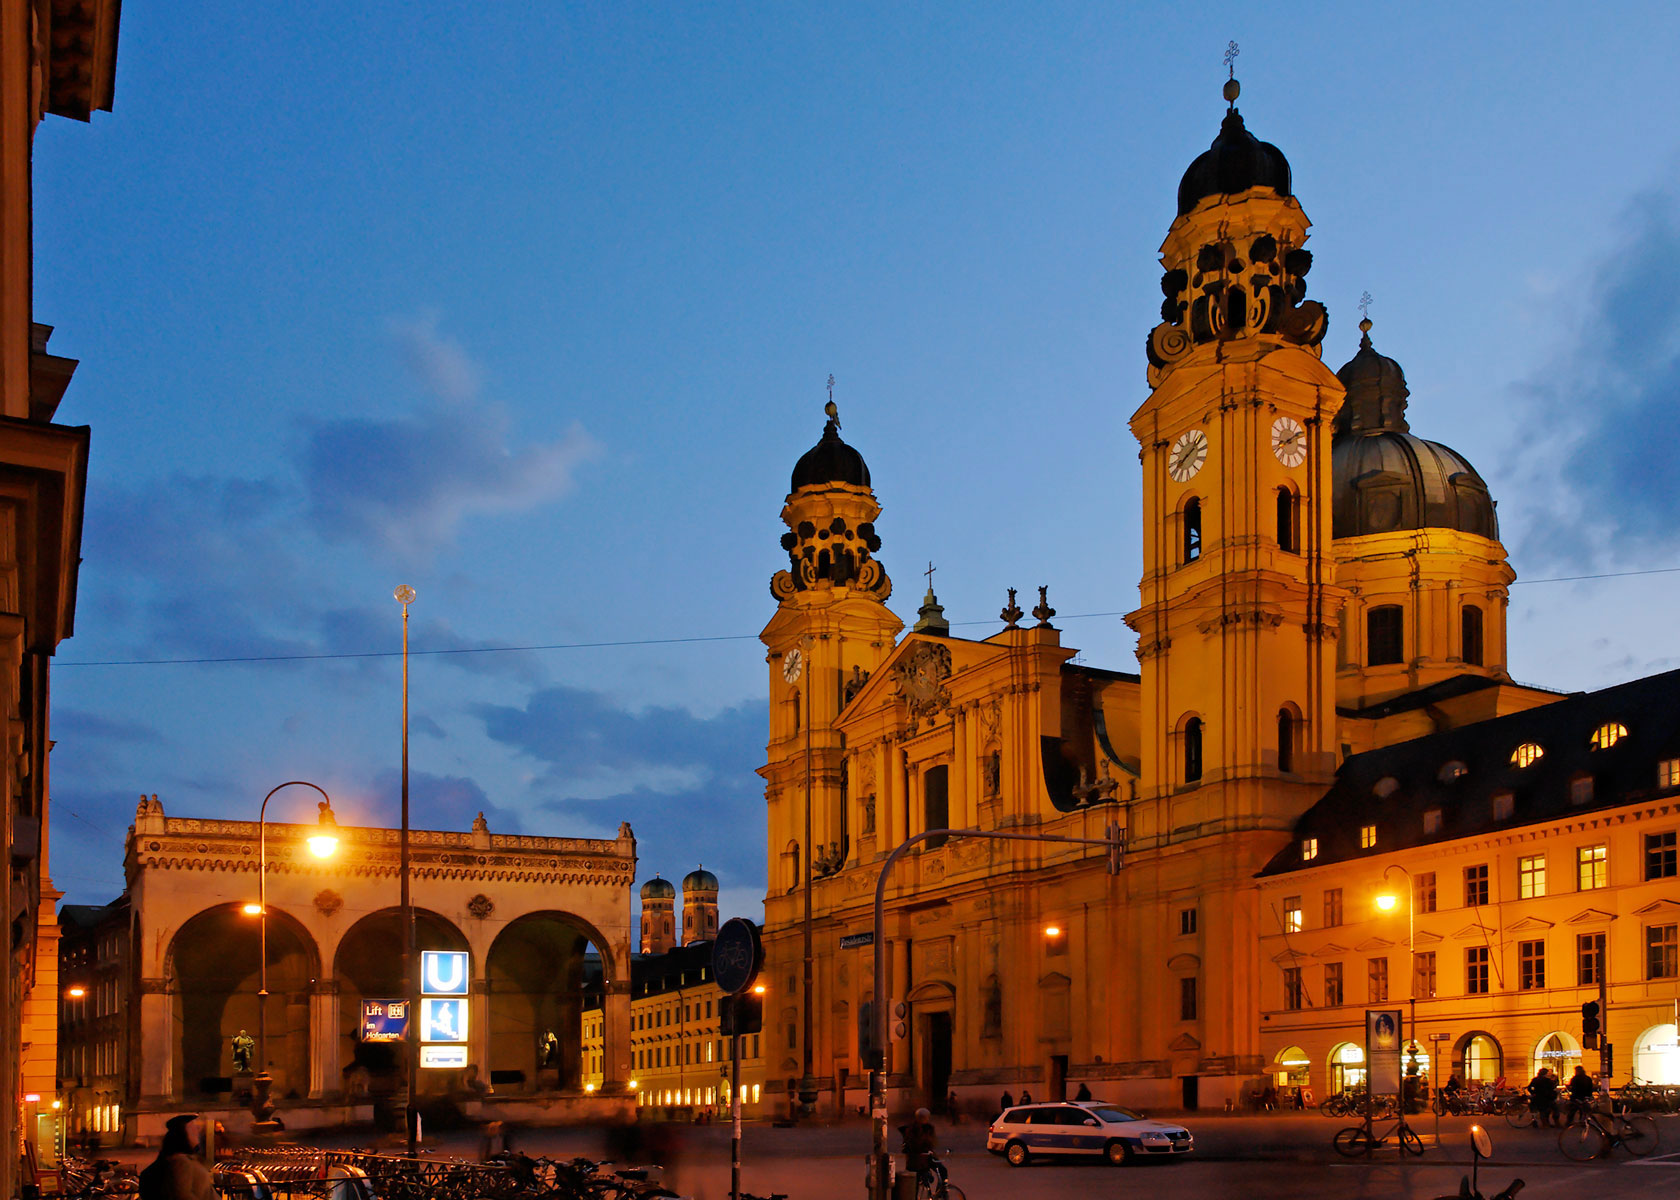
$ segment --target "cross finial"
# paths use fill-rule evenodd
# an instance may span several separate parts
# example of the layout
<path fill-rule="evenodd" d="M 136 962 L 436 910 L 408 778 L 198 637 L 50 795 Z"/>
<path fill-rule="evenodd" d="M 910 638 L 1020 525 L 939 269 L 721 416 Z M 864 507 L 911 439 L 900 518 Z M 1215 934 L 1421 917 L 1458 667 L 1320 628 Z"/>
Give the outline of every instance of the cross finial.
<path fill-rule="evenodd" d="M 932 578 L 936 569 L 930 559 L 927 569 L 924 573 L 928 580 L 928 591 L 932 593 Z"/>
<path fill-rule="evenodd" d="M 1237 41 L 1230 40 L 1223 56 L 1223 61 L 1228 69 L 1228 77 L 1234 79 L 1234 62 L 1241 52 Z"/>
<path fill-rule="evenodd" d="M 1373 299 L 1371 293 L 1363 290 L 1358 306 L 1362 315 L 1359 327 L 1366 342 L 1368 342 L 1368 334 L 1373 324 L 1369 317 L 1369 308 Z"/>
<path fill-rule="evenodd" d="M 830 373 L 827 379 L 828 398 L 832 403 L 835 381 L 834 375 Z"/>

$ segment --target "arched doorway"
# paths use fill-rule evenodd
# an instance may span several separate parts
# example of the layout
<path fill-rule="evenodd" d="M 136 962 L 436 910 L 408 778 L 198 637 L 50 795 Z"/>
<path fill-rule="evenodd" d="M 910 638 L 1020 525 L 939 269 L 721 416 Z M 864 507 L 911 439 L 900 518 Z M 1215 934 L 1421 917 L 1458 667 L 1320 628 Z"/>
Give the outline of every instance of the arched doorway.
<path fill-rule="evenodd" d="M 495 1087 L 507 1091 L 579 1090 L 582 1086 L 581 1018 L 589 974 L 611 980 L 613 965 L 605 959 L 601 936 L 581 919 L 557 911 L 526 914 L 509 923 L 497 936 L 487 955 L 490 1078 Z M 611 1030 L 603 1028 L 602 1058 L 612 1060 Z M 599 965 L 586 972 L 586 961 L 592 959 Z"/>
<path fill-rule="evenodd" d="M 1465 1035 L 1459 1039 L 1455 1046 L 1455 1066 L 1465 1083 L 1493 1083 L 1503 1075 L 1504 1069 L 1502 1048 L 1497 1040 L 1484 1032 L 1477 1031 Z"/>
<path fill-rule="evenodd" d="M 1364 1049 L 1355 1043 L 1343 1042 L 1333 1048 L 1329 1057 L 1329 1089 L 1331 1094 L 1336 1094 L 1364 1084 L 1366 1074 Z"/>
<path fill-rule="evenodd" d="M 1634 1044 L 1632 1063 L 1632 1071 L 1638 1082 L 1671 1086 L 1680 1085 L 1680 1047 L 1676 1024 L 1670 1023 L 1651 1026 L 1638 1036 Z"/>
<path fill-rule="evenodd" d="M 1280 1090 L 1297 1087 L 1309 1087 L 1311 1060 L 1301 1047 L 1292 1045 L 1279 1052 L 1272 1063 L 1273 1082 Z"/>
<path fill-rule="evenodd" d="M 1543 1068 L 1548 1068 L 1562 1081 L 1567 1082 L 1573 1073 L 1576 1066 L 1581 1065 L 1581 1048 L 1575 1038 L 1567 1032 L 1560 1030 L 1547 1034 L 1537 1043 L 1532 1058 L 1531 1076 Z"/>
<path fill-rule="evenodd" d="M 403 941 L 402 914 L 400 908 L 388 908 L 363 916 L 343 936 L 336 951 L 334 973 L 339 989 L 339 1030 L 342 1068 L 346 1075 L 357 1075 L 375 1096 L 387 1095 L 401 1084 L 404 1069 L 399 1042 L 363 1042 L 360 1037 L 363 1000 L 401 999 L 407 995 L 402 967 Z M 452 922 L 429 910 L 415 909 L 417 950 L 469 950 L 466 938 Z M 423 1092 L 447 1090 L 448 1081 L 434 1076 L 453 1076 L 454 1072 L 418 1071 L 417 1089 Z M 346 1091 L 360 1091 L 360 1081 Z M 341 1081 L 331 1080 L 326 1086 L 337 1087 Z"/>
<path fill-rule="evenodd" d="M 173 1075 L 178 1095 L 225 1101 L 230 1099 L 236 1083 L 231 1040 L 242 1031 L 257 1037 L 261 972 L 259 919 L 244 913 L 239 905 L 227 904 L 202 911 L 183 924 L 171 941 L 165 964 L 173 1002 Z M 309 991 L 319 974 L 319 954 L 313 938 L 296 919 L 271 906 L 267 919 L 267 1057 L 276 1101 L 304 1098 L 310 1091 Z M 253 1071 L 262 1069 L 260 1056 L 253 1059 Z"/>

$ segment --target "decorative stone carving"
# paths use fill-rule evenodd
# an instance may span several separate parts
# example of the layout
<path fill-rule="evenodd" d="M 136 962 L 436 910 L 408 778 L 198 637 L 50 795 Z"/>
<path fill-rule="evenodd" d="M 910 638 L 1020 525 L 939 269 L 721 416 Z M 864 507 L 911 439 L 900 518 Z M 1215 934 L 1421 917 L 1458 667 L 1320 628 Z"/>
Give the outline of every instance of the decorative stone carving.
<path fill-rule="evenodd" d="M 1017 589 L 1012 587 L 1007 589 L 1008 595 L 1008 602 L 1000 613 L 1000 617 L 1005 623 L 1005 629 L 1019 629 L 1019 622 L 1024 614 L 1016 601 Z"/>
<path fill-rule="evenodd" d="M 1329 324 L 1323 304 L 1305 299 L 1307 275 L 1313 262 L 1310 250 L 1281 244 L 1271 232 L 1255 236 L 1219 240 L 1202 245 L 1190 259 L 1169 263 L 1161 279 L 1163 322 L 1150 333 L 1146 347 L 1150 364 L 1159 371 L 1187 356 L 1194 345 L 1264 333 L 1304 347 L 1320 344 Z"/>
<path fill-rule="evenodd" d="M 892 670 L 898 693 L 905 701 L 913 717 L 928 716 L 950 707 L 950 695 L 945 683 L 952 673 L 951 651 L 946 645 L 920 640 Z"/>
<path fill-rule="evenodd" d="M 344 902 L 342 896 L 332 888 L 325 888 L 316 894 L 313 900 L 314 906 L 323 917 L 330 917 L 336 914 L 342 907 Z"/>
<path fill-rule="evenodd" d="M 479 811 L 473 821 L 471 828 L 473 833 L 489 833 L 489 828 L 483 811 Z"/>
<path fill-rule="evenodd" d="M 862 797 L 863 815 L 863 825 L 862 834 L 872 836 L 875 832 L 876 810 L 876 795 L 872 792 Z"/>
<path fill-rule="evenodd" d="M 1056 610 L 1049 605 L 1047 597 L 1047 586 L 1041 585 L 1039 589 L 1039 602 L 1032 610 L 1032 615 L 1037 619 L 1037 628 L 1053 628 L 1048 619 L 1056 614 Z"/>
<path fill-rule="evenodd" d="M 843 706 L 848 705 L 867 683 L 870 676 L 868 672 L 862 670 L 861 666 L 854 664 L 851 676 L 847 681 L 843 690 Z"/>
<path fill-rule="evenodd" d="M 495 910 L 495 903 L 485 893 L 477 893 L 469 899 L 467 906 L 469 913 L 478 920 L 484 920 L 492 916 Z"/>
<path fill-rule="evenodd" d="M 1001 739 L 1001 700 L 994 696 L 986 703 L 980 706 L 979 715 L 982 743 L 988 746 L 998 745 Z"/>

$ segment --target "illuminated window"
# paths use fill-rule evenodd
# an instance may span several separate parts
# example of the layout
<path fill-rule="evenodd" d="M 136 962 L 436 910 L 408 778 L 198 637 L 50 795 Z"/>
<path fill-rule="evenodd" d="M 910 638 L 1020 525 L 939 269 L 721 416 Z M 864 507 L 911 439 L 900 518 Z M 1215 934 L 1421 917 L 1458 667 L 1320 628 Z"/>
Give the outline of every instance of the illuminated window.
<path fill-rule="evenodd" d="M 1486 905 L 1489 901 L 1489 878 L 1488 867 L 1484 864 L 1464 868 L 1464 905 L 1473 907 Z"/>
<path fill-rule="evenodd" d="M 1382 605 L 1370 609 L 1367 614 L 1367 665 L 1374 666 L 1402 663 L 1403 659 L 1403 608 L 1397 605 Z"/>
<path fill-rule="evenodd" d="M 1658 786 L 1662 788 L 1671 788 L 1680 787 L 1680 758 L 1663 759 L 1658 765 Z"/>
<path fill-rule="evenodd" d="M 1388 959 L 1384 957 L 1373 957 L 1368 960 L 1368 1002 L 1373 1003 L 1387 1002 L 1388 997 Z"/>
<path fill-rule="evenodd" d="M 1310 837 L 1302 840 L 1301 847 L 1302 861 L 1309 861 L 1317 857 L 1319 847 L 1317 837 Z"/>
<path fill-rule="evenodd" d="M 1297 967 L 1283 968 L 1284 986 L 1284 1008 L 1291 1011 L 1299 1011 L 1303 1006 L 1302 968 Z"/>
<path fill-rule="evenodd" d="M 1536 990 L 1545 988 L 1545 964 L 1543 940 L 1519 941 L 1519 988 L 1523 990 Z"/>
<path fill-rule="evenodd" d="M 1331 888 L 1324 891 L 1324 925 L 1327 929 L 1340 926 L 1343 921 L 1343 909 L 1342 888 Z"/>
<path fill-rule="evenodd" d="M 1415 957 L 1415 994 L 1419 999 L 1432 998 L 1436 995 L 1436 953 L 1433 951 L 1419 952 Z"/>
<path fill-rule="evenodd" d="M 1336 1007 L 1343 1004 L 1343 964 L 1334 963 L 1324 966 L 1324 1002 L 1327 1007 Z"/>
<path fill-rule="evenodd" d="M 1519 862 L 1519 898 L 1542 898 L 1546 893 L 1546 860 L 1544 855 L 1520 857 Z"/>
<path fill-rule="evenodd" d="M 1485 946 L 1476 946 L 1465 949 L 1465 958 L 1466 994 L 1487 994 L 1489 990 L 1489 949 Z"/>
<path fill-rule="evenodd" d="M 1376 847 L 1377 837 L 1377 826 L 1373 824 L 1366 824 L 1361 827 L 1360 836 L 1360 845 L 1362 849 L 1370 849 Z"/>
<path fill-rule="evenodd" d="M 760 1084 L 753 1084 L 751 1087 L 751 1099 L 753 1103 L 758 1103 L 760 1096 Z"/>
<path fill-rule="evenodd" d="M 1422 818 L 1423 831 L 1426 835 L 1438 833 L 1441 829 L 1442 819 L 1442 809 L 1435 808 L 1424 811 Z"/>
<path fill-rule="evenodd" d="M 1583 891 L 1600 889 L 1607 886 L 1607 846 L 1603 844 L 1581 847 L 1577 850 L 1578 888 Z"/>
<path fill-rule="evenodd" d="M 1677 872 L 1677 833 L 1672 831 L 1646 835 L 1644 840 L 1645 850 L 1645 866 L 1644 877 L 1647 881 L 1675 876 Z"/>
<path fill-rule="evenodd" d="M 1301 899 L 1298 895 L 1284 899 L 1283 925 L 1286 933 L 1301 932 L 1303 925 Z"/>
<path fill-rule="evenodd" d="M 1589 740 L 1590 747 L 1595 750 L 1602 750 L 1610 748 L 1617 744 L 1628 736 L 1628 732 L 1625 726 L 1616 722 L 1607 722 L 1595 729 Z"/>
<path fill-rule="evenodd" d="M 1202 540 L 1202 511 L 1199 499 L 1192 498 L 1187 501 L 1182 510 L 1182 562 L 1186 564 L 1196 561 L 1200 556 Z"/>
<path fill-rule="evenodd" d="M 1511 758 L 1512 764 L 1520 768 L 1526 768 L 1544 756 L 1544 750 L 1539 744 L 1532 742 L 1524 742 L 1513 751 Z"/>

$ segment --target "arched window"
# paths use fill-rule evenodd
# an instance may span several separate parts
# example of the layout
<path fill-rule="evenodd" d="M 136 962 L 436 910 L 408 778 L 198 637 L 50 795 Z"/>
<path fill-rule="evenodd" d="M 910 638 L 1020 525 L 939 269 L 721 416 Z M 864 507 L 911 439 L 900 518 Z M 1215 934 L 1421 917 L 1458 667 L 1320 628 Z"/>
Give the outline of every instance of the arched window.
<path fill-rule="evenodd" d="M 1184 782 L 1189 783 L 1199 781 L 1202 776 L 1203 736 L 1203 721 L 1198 717 L 1191 717 L 1185 723 L 1183 729 L 1184 771 Z"/>
<path fill-rule="evenodd" d="M 1279 548 L 1285 552 L 1299 553 L 1298 504 L 1294 493 L 1289 487 L 1279 487 L 1276 492 L 1276 534 Z"/>
<path fill-rule="evenodd" d="M 940 765 L 928 769 L 923 775 L 924 826 L 926 830 L 947 828 L 949 824 L 948 766 Z M 946 839 L 942 836 L 928 839 L 924 844 L 928 849 L 943 845 Z"/>
<path fill-rule="evenodd" d="M 1606 722 L 1595 729 L 1589 741 L 1590 747 L 1595 750 L 1602 750 L 1610 748 L 1628 736 L 1628 731 L 1624 724 L 1617 722 Z"/>
<path fill-rule="evenodd" d="M 1277 734 L 1278 744 L 1277 755 L 1278 771 L 1287 773 L 1294 771 L 1294 746 L 1296 735 L 1296 721 L 1294 715 L 1287 707 L 1279 711 L 1277 718 Z"/>
<path fill-rule="evenodd" d="M 1367 614 L 1367 665 L 1372 666 L 1400 663 L 1404 661 L 1403 608 L 1398 605 L 1382 605 L 1371 608 Z"/>
<path fill-rule="evenodd" d="M 1483 613 L 1479 607 L 1472 605 L 1465 605 L 1461 612 L 1461 658 L 1467 665 L 1482 666 L 1484 661 L 1483 638 Z"/>
<path fill-rule="evenodd" d="M 1192 497 L 1184 505 L 1181 516 L 1182 530 L 1182 561 L 1186 564 L 1196 561 L 1200 557 L 1202 541 L 1202 510 L 1200 500 Z"/>

